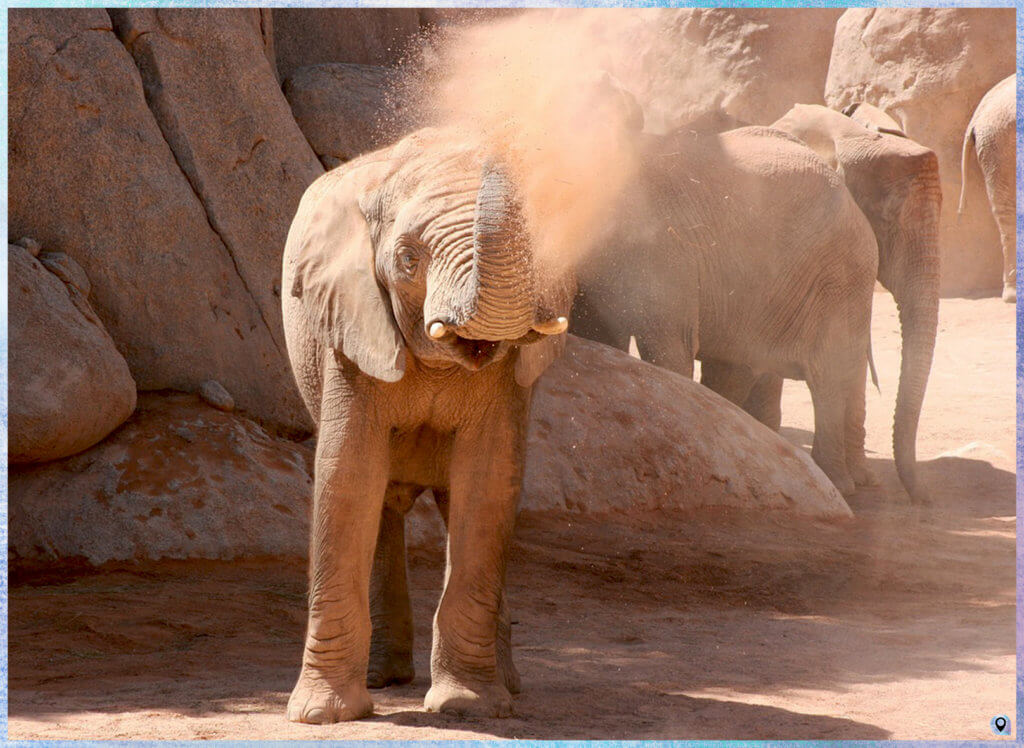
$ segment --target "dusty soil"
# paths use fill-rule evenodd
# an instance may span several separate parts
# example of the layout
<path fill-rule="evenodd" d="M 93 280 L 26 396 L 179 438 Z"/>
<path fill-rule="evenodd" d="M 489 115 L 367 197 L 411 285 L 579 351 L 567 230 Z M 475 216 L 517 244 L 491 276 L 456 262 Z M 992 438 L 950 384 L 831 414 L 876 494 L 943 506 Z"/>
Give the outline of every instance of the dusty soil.
<path fill-rule="evenodd" d="M 522 517 L 509 576 L 516 655 L 525 690 L 515 700 L 516 716 L 503 720 L 466 720 L 422 712 L 422 699 L 428 687 L 429 623 L 439 593 L 443 559 L 439 548 L 412 553 L 411 582 L 417 625 L 416 680 L 406 686 L 374 692 L 377 713 L 364 722 L 317 727 L 285 722 L 284 707 L 298 669 L 304 622 L 304 567 L 297 562 L 171 563 L 94 573 L 53 572 L 15 576 L 10 590 L 9 729 L 10 738 L 605 738 L 990 738 L 990 717 L 1015 713 L 1014 309 L 996 299 L 943 301 L 939 343 L 919 441 L 924 476 L 934 495 L 934 506 L 915 511 L 898 486 L 891 458 L 891 415 L 898 374 L 898 324 L 890 297 L 877 294 L 873 337 L 882 390 L 869 395 L 868 447 L 882 486 L 850 499 L 857 518 L 840 523 L 798 521 L 779 513 L 759 516 L 733 512 L 684 516 Z M 783 433 L 797 444 L 808 445 L 812 421 L 809 396 L 801 383 L 786 384 Z"/>

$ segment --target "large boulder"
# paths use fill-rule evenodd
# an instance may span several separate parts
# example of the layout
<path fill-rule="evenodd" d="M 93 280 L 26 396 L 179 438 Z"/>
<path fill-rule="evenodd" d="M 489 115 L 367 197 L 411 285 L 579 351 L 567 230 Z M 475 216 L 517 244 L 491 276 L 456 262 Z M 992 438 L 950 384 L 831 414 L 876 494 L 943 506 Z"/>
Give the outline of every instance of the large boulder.
<path fill-rule="evenodd" d="M 13 463 L 41 462 L 65 457 L 94 445 L 130 417 L 136 402 L 136 387 L 126 362 L 87 302 L 88 284 L 80 267 L 64 254 L 42 253 L 43 263 L 22 246 L 8 246 L 8 279 L 9 349 L 15 353 L 9 360 L 9 461 Z M 67 282 L 47 269 L 54 266 L 68 278 Z"/>
<path fill-rule="evenodd" d="M 249 419 L 215 409 L 192 395 L 142 395 L 132 418 L 109 438 L 82 454 L 43 466 L 12 468 L 9 477 L 9 547 L 17 563 L 81 559 L 93 564 L 123 560 L 200 558 L 229 559 L 241 556 L 303 556 L 308 549 L 308 512 L 312 494 L 310 449 L 270 435 Z"/>
<path fill-rule="evenodd" d="M 297 69 L 282 85 L 296 122 L 325 168 L 332 168 L 359 155 L 389 145 L 413 128 L 402 121 L 394 90 L 394 70 L 383 66 L 342 63 L 326 63 Z"/>
<path fill-rule="evenodd" d="M 9 231 L 12 236 L 32 235 L 47 249 L 69 253 L 82 265 L 91 282 L 93 306 L 125 358 L 140 389 L 195 389 L 203 380 L 216 379 L 232 393 L 239 407 L 274 425 L 301 431 L 311 427 L 273 325 L 253 295 L 270 293 L 248 285 L 229 246 L 218 236 L 199 196 L 183 172 L 147 104 L 137 67 L 114 33 L 107 12 L 97 9 L 16 9 L 9 12 Z M 264 72 L 269 69 L 255 25 L 250 24 Z M 192 79 L 200 79 L 210 72 L 199 55 Z M 256 206 L 240 206 L 254 224 Z M 241 144 L 224 156 L 233 164 Z M 311 152 L 307 163 L 319 169 Z M 255 116 L 244 111 L 242 121 Z"/>
<path fill-rule="evenodd" d="M 283 80 L 300 68 L 321 63 L 342 62 L 372 65 L 392 65 L 397 64 L 421 31 L 421 11 L 415 8 L 368 9 L 348 8 L 274 8 L 273 13 L 274 44 L 278 69 Z"/>
<path fill-rule="evenodd" d="M 644 109 L 647 129 L 661 133 L 716 111 L 749 124 L 768 124 L 784 114 L 795 102 L 824 103 L 822 98 L 836 21 L 842 11 L 830 8 L 799 9 L 755 8 L 682 8 L 678 9 L 589 10 L 579 9 L 557 11 L 556 18 L 569 26 L 573 34 L 583 28 L 586 46 L 605 58 L 599 61 L 635 95 Z"/>
<path fill-rule="evenodd" d="M 989 209 L 982 179 L 969 180 L 967 210 L 958 220 L 955 201 L 960 189 L 960 156 L 965 129 L 978 102 L 992 86 L 1015 71 L 1015 12 L 1013 8 L 984 9 L 928 8 L 847 9 L 837 25 L 825 93 L 827 104 L 837 110 L 862 101 L 881 108 L 900 121 L 907 136 L 934 150 L 938 156 L 942 189 L 946 198 L 940 225 L 940 243 L 942 259 L 942 293 L 949 295 L 1000 288 L 1002 265 L 998 231 Z"/>
<path fill-rule="evenodd" d="M 839 518 L 852 516 L 849 508 L 835 487 L 805 453 L 715 393 L 693 381 L 600 344 L 570 336 L 564 354 L 540 379 L 533 398 L 522 503 L 522 509 L 595 512 L 730 507 L 753 510 L 781 510 L 812 517 Z"/>
<path fill-rule="evenodd" d="M 247 9 L 162 9 L 110 10 L 117 34 L 136 60 L 150 107 L 181 168 L 204 205 L 210 224 L 222 239 L 279 348 L 284 349 L 280 294 L 281 256 L 292 217 L 306 188 L 324 171 L 295 122 L 265 54 L 264 40 L 254 22 L 260 12 Z"/>

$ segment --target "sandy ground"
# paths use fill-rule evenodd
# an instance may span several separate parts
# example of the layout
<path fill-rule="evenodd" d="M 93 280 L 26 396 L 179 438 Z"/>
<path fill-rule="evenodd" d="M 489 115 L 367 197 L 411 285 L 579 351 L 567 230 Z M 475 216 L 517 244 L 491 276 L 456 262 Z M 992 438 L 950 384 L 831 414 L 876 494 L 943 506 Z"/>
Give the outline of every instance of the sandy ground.
<path fill-rule="evenodd" d="M 364 722 L 319 727 L 288 724 L 283 709 L 298 669 L 304 623 L 304 569 L 299 562 L 175 563 L 94 574 L 47 574 L 15 578 L 10 591 L 9 732 L 11 738 L 760 738 L 991 738 L 990 717 L 1015 714 L 1014 561 L 1014 310 L 997 299 L 943 301 L 938 348 L 918 445 L 924 476 L 934 495 L 934 507 L 914 511 L 898 486 L 891 458 L 891 415 L 898 374 L 898 323 L 890 297 L 877 294 L 873 337 L 882 390 L 869 395 L 868 447 L 883 488 L 852 497 L 855 520 L 831 524 L 727 512 L 687 516 L 577 517 L 523 516 L 508 577 L 516 655 L 524 686 L 511 719 L 470 721 L 421 711 L 427 688 L 430 620 L 439 593 L 443 560 L 440 550 L 417 551 L 411 558 L 411 584 L 417 624 L 416 680 L 405 686 L 374 692 L 377 714 Z M 786 384 L 783 433 L 797 444 L 809 445 L 812 420 L 809 395 L 801 383 Z"/>

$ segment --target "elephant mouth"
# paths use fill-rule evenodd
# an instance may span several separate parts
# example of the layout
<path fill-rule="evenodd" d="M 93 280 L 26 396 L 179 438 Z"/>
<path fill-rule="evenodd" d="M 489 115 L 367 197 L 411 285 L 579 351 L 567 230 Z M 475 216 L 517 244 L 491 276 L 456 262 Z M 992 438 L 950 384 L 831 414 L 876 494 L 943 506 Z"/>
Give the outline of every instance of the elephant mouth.
<path fill-rule="evenodd" d="M 452 344 L 453 348 L 460 363 L 468 369 L 475 371 L 480 369 L 496 360 L 500 351 L 504 348 L 503 341 L 480 340 L 465 338 L 456 335 Z"/>
<path fill-rule="evenodd" d="M 502 358 L 511 346 L 527 345 L 537 341 L 545 336 L 530 330 L 525 336 L 512 340 L 494 341 L 490 340 L 466 338 L 455 334 L 450 334 L 452 339 L 450 345 L 455 357 L 460 364 L 471 371 L 476 371 Z"/>

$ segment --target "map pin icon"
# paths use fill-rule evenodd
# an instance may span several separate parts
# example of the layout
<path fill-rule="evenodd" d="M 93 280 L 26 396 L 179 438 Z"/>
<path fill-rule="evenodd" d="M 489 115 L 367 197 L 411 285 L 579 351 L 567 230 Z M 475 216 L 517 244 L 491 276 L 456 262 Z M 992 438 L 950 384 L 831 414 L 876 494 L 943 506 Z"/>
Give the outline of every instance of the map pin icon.
<path fill-rule="evenodd" d="M 995 720 L 995 725 L 1000 732 L 1004 730 L 1006 725 L 1006 719 L 1002 717 L 997 717 Z"/>
<path fill-rule="evenodd" d="M 1008 717 L 1004 715 L 998 715 L 993 717 L 990 724 L 993 732 L 997 735 L 1010 735 L 1010 722 Z"/>

